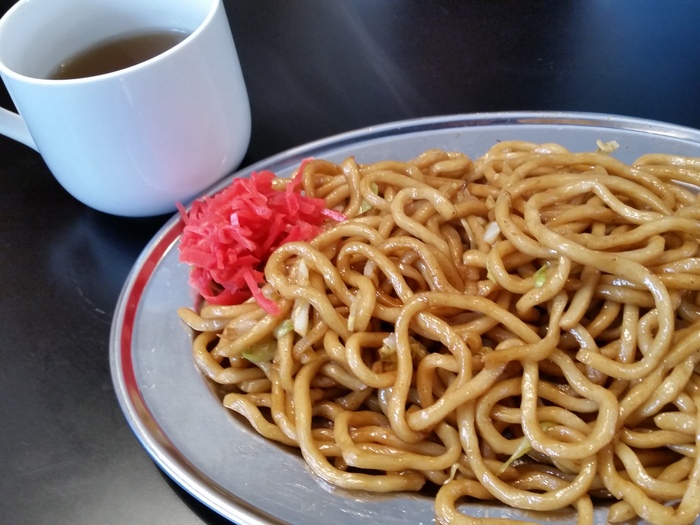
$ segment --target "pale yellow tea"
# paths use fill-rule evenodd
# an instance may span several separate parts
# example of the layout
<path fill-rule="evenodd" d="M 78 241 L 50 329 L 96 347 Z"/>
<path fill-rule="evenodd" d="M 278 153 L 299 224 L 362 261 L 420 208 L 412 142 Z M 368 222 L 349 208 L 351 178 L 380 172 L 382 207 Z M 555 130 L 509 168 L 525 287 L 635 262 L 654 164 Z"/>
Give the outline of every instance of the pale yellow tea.
<path fill-rule="evenodd" d="M 172 48 L 187 37 L 187 33 L 176 30 L 154 30 L 146 32 L 124 36 L 99 43 L 65 60 L 48 76 L 52 79 L 71 79 L 89 77 L 109 73 L 130 67 L 150 59 Z"/>

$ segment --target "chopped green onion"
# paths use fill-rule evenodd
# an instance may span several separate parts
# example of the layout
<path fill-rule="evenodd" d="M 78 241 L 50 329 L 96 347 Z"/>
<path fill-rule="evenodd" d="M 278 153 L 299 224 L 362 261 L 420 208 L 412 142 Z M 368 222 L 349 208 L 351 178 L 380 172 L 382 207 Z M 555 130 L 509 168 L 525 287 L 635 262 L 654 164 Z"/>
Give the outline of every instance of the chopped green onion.
<path fill-rule="evenodd" d="M 545 264 L 537 270 L 533 277 L 535 287 L 538 288 L 542 287 L 545 283 L 547 279 L 546 271 L 548 266 Z"/>
<path fill-rule="evenodd" d="M 363 214 L 371 209 L 372 209 L 372 205 L 368 202 L 365 200 L 363 200 L 359 208 L 358 213 L 359 215 Z"/>
<path fill-rule="evenodd" d="M 242 356 L 249 361 L 255 363 L 270 362 L 275 358 L 277 347 L 277 342 L 273 340 L 266 340 L 254 344 L 242 353 Z"/>
<path fill-rule="evenodd" d="M 365 200 L 363 200 L 359 208 L 358 213 L 360 215 L 372 209 L 373 207 L 370 203 Z M 371 191 L 376 195 L 378 195 L 379 191 L 378 185 L 376 183 L 372 183 L 371 186 Z"/>
<path fill-rule="evenodd" d="M 287 319 L 279 324 L 273 331 L 273 335 L 277 340 L 284 336 L 293 331 L 294 325 L 291 319 Z"/>

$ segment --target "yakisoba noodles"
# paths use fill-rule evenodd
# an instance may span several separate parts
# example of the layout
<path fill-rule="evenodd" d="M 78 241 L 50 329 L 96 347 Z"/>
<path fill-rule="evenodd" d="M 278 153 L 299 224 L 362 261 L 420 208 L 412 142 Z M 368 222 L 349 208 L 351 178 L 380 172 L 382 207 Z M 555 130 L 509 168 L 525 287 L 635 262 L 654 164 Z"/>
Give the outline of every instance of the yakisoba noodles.
<path fill-rule="evenodd" d="M 700 512 L 699 416 L 700 396 L 700 206 L 693 186 L 700 185 L 700 159 L 648 154 L 627 166 L 607 152 L 573 153 L 558 145 L 503 141 L 474 161 L 463 154 L 429 150 L 410 162 L 386 161 L 363 165 L 350 158 L 338 165 L 319 159 L 303 165 L 303 191 L 346 215 L 345 222 L 328 221 L 327 229 L 311 241 L 282 244 L 266 263 L 264 294 L 279 304 L 281 315 L 270 316 L 253 300 L 234 306 L 203 305 L 198 312 L 181 308 L 180 315 L 197 333 L 193 350 L 197 365 L 210 380 L 221 385 L 224 406 L 242 415 L 262 436 L 299 449 L 311 469 L 327 482 L 345 488 L 380 492 L 415 491 L 436 486 L 435 510 L 438 523 L 480 524 L 460 507 L 461 501 L 496 500 L 515 508 L 542 511 L 575 506 L 579 523 L 593 523 L 594 500 L 612 501 L 608 521 L 616 523 L 639 517 L 657 524 L 692 523 Z"/>

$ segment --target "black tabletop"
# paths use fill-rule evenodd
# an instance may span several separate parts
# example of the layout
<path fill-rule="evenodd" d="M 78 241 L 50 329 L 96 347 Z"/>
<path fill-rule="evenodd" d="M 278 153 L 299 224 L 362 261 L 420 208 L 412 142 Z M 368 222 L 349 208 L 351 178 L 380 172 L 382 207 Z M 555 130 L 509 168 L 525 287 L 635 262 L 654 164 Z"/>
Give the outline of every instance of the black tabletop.
<path fill-rule="evenodd" d="M 225 0 L 252 106 L 252 140 L 242 167 L 300 144 L 345 131 L 408 118 L 463 113 L 515 110 L 583 111 L 640 117 L 700 128 L 700 3 L 691 1 L 479 2 L 396 0 L 296 0 Z M 209 524 L 226 522 L 192 498 L 162 474 L 132 434 L 116 400 L 109 368 L 109 331 L 120 289 L 139 252 L 169 216 L 140 219 L 115 218 L 92 210 L 77 202 L 57 184 L 36 151 L 0 136 L 0 522 L 10 524 Z M 0 88 L 0 106 L 13 107 L 4 88 Z M 14 2 L 0 0 L 0 14 Z"/>

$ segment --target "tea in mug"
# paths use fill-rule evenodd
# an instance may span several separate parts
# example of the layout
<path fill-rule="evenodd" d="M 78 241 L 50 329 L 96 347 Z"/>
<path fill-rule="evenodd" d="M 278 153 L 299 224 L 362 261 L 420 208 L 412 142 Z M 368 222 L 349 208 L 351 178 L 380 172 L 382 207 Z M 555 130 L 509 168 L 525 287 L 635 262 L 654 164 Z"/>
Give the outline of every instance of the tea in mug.
<path fill-rule="evenodd" d="M 64 80 L 89 77 L 109 73 L 130 67 L 150 59 L 172 48 L 187 37 L 188 33 L 177 30 L 154 30 L 141 33 L 127 35 L 99 43 L 65 60 L 49 75 L 50 79 Z"/>

